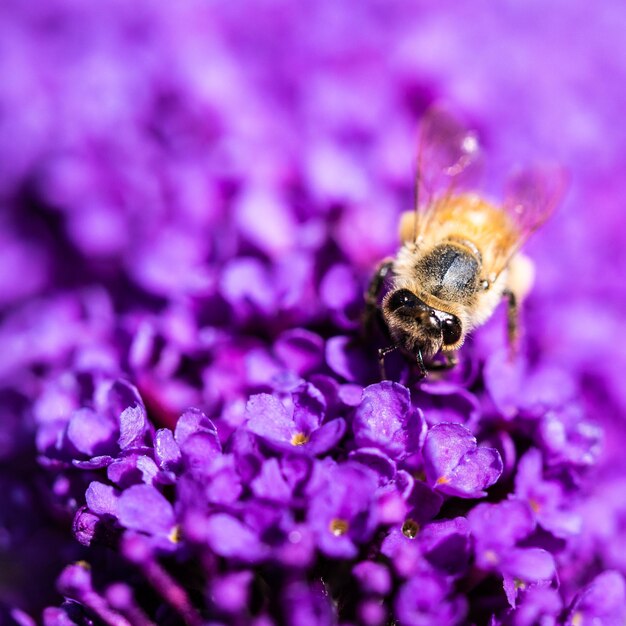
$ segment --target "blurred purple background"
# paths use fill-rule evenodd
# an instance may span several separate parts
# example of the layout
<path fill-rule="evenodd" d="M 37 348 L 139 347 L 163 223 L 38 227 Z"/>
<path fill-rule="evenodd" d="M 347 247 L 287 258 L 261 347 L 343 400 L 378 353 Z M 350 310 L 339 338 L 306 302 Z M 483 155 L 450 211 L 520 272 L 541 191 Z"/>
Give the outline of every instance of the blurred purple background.
<path fill-rule="evenodd" d="M 0 470 L 10 513 L 0 513 L 0 570 L 0 602 L 38 613 L 45 604 L 61 602 L 51 585 L 63 565 L 82 555 L 70 537 L 71 521 L 88 481 L 63 474 L 67 465 L 59 443 L 67 415 L 83 405 L 69 378 L 96 371 L 128 378 L 139 388 L 155 426 L 172 426 L 181 412 L 193 404 L 215 417 L 223 440 L 242 422 L 242 403 L 296 360 L 298 375 L 326 368 L 344 382 L 371 383 L 368 372 L 357 372 L 335 336 L 356 333 L 361 292 L 376 262 L 396 249 L 397 216 L 411 206 L 419 119 L 431 102 L 445 101 L 478 131 L 485 154 L 482 190 L 497 201 L 507 174 L 516 166 L 544 160 L 558 161 L 569 171 L 569 190 L 553 218 L 532 240 L 527 250 L 537 263 L 537 283 L 524 311 L 528 364 L 515 405 L 519 407 L 534 372 L 549 373 L 539 381 L 541 400 L 573 396 L 587 420 L 604 428 L 604 448 L 590 479 L 580 486 L 586 531 L 562 563 L 566 601 L 586 577 L 566 574 L 577 560 L 626 573 L 626 458 L 626 351 L 622 329 L 626 313 L 626 230 L 624 220 L 626 133 L 626 6 L 619 2 L 541 1 L 403 2 L 386 0 L 289 2 L 285 0 L 152 2 L 146 0 L 101 2 L 5 0 L 0 6 Z M 500 313 L 474 340 L 478 355 L 502 345 Z M 506 371 L 499 388 L 509 401 L 514 384 Z M 288 333 L 296 327 L 317 333 L 318 341 Z"/>

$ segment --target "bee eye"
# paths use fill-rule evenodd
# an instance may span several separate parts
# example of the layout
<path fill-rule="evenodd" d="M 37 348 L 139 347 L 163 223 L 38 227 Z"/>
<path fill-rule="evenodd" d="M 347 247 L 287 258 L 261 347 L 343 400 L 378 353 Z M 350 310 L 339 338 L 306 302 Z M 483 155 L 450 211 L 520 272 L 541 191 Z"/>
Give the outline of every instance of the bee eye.
<path fill-rule="evenodd" d="M 406 289 L 400 289 L 391 295 L 388 302 L 389 309 L 393 312 L 402 307 L 413 308 L 420 304 L 420 300 L 410 291 Z"/>
<path fill-rule="evenodd" d="M 461 337 L 462 331 L 460 320 L 455 317 L 444 319 L 442 325 L 443 345 L 451 345 L 459 341 Z"/>

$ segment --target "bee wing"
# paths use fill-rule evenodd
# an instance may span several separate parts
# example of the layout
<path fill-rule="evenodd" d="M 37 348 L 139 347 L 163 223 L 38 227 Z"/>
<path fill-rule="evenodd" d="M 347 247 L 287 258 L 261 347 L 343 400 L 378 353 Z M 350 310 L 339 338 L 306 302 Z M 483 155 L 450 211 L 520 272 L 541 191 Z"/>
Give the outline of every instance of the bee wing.
<path fill-rule="evenodd" d="M 520 171 L 510 177 L 505 188 L 504 201 L 501 207 L 512 225 L 514 235 L 497 250 L 496 260 L 492 268 L 496 277 L 505 268 L 512 257 L 524 244 L 533 232 L 543 224 L 551 215 L 563 195 L 566 186 L 567 178 L 564 169 L 558 166 L 537 166 Z"/>
<path fill-rule="evenodd" d="M 415 241 L 425 233 L 433 214 L 441 204 L 437 201 L 450 194 L 461 181 L 462 176 L 477 159 L 480 151 L 476 133 L 463 125 L 451 113 L 440 107 L 433 107 L 426 112 L 422 121 L 419 143 L 417 169 L 415 219 Z"/>

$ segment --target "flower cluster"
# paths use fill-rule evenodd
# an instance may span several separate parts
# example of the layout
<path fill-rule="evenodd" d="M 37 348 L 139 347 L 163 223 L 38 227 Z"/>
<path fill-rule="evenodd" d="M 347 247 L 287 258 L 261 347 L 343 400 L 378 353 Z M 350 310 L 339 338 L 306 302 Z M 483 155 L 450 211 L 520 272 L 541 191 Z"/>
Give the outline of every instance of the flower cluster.
<path fill-rule="evenodd" d="M 7 0 L 0 8 L 0 307 L 0 486 L 0 622 L 22 626 L 151 625 L 399 625 L 580 626 L 626 621 L 626 483 L 623 367 L 626 361 L 620 334 L 625 298 L 619 204 L 625 184 L 615 167 L 626 146 L 620 133 L 625 73 L 608 50 L 623 49 L 621 22 L 600 10 L 592 16 L 573 4 L 558 12 L 532 0 L 521 9 L 462 3 L 447 7 L 419 3 L 256 0 L 245 6 L 223 0 L 176 3 Z M 411 364 L 395 353 L 388 358 L 390 380 L 380 381 L 377 353 L 381 338 L 362 329 L 363 293 L 376 263 L 396 250 L 398 215 L 412 203 L 416 127 L 427 105 L 445 96 L 465 111 L 488 149 L 485 194 L 494 193 L 513 164 L 540 156 L 559 158 L 571 173 L 572 185 L 563 209 L 531 245 L 538 267 L 536 288 L 524 306 L 520 354 L 511 360 L 501 310 L 464 345 L 457 368 L 419 381 Z M 528 85 L 527 67 L 537 68 L 536 82 Z"/>

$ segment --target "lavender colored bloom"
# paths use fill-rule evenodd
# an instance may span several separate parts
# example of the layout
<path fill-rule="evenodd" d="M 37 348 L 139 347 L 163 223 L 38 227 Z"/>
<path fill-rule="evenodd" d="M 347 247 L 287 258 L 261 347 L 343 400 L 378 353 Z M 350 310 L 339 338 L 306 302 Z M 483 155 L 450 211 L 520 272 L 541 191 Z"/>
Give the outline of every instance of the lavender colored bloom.
<path fill-rule="evenodd" d="M 537 0 L 518 5 L 394 3 L 317 0 L 297 6 L 284 0 L 254 3 L 244 11 L 229 1 L 77 3 L 71 0 L 7 1 L 0 6 L 0 480 L 0 562 L 4 567 L 0 621 L 21 624 L 233 624 L 483 624 L 517 626 L 623 622 L 626 531 L 624 436 L 626 353 L 620 340 L 624 315 L 622 196 L 624 87 L 624 6 L 613 0 L 591 10 L 577 2 L 553 8 Z M 380 382 L 377 350 L 388 345 L 384 328 L 361 329 L 364 293 L 376 264 L 396 252 L 398 217 L 412 207 L 420 121 L 429 105 L 442 100 L 469 123 L 484 148 L 484 177 L 470 190 L 499 205 L 512 164 L 556 160 L 569 172 L 569 188 L 554 216 L 523 248 L 536 263 L 536 284 L 520 306 L 521 338 L 513 359 L 506 341 L 506 306 L 467 338 L 457 368 L 418 381 L 410 362 L 397 352 L 388 357 L 390 381 Z"/>
<path fill-rule="evenodd" d="M 368 592 L 384 595 L 388 593 L 391 586 L 391 579 L 389 571 L 384 565 L 370 561 L 362 561 L 355 566 L 352 573 L 357 579 L 362 588 Z"/>
<path fill-rule="evenodd" d="M 217 554 L 226 558 L 239 560 L 245 563 L 253 563 L 262 559 L 267 555 L 268 551 L 253 530 L 234 517 L 226 514 L 217 513 L 205 519 L 196 521 L 204 526 L 201 530 L 194 525 L 192 535 L 196 540 L 202 537 L 209 547 Z M 188 522 L 187 528 L 193 522 Z"/>
<path fill-rule="evenodd" d="M 342 465 L 328 464 L 319 467 L 319 478 L 311 484 L 310 503 L 308 510 L 308 521 L 315 534 L 319 549 L 328 556 L 338 558 L 351 558 L 357 555 L 358 546 L 371 538 L 377 523 L 374 502 L 374 494 L 376 487 L 376 479 L 374 473 L 358 464 L 346 463 Z"/>
<path fill-rule="evenodd" d="M 538 585 L 530 588 L 523 592 L 519 608 L 513 615 L 512 623 L 516 626 L 531 626 L 538 623 L 545 624 L 547 626 L 552 626 L 557 624 L 563 607 L 563 603 L 556 589 Z"/>
<path fill-rule="evenodd" d="M 422 454 L 423 454 L 426 474 L 429 485 L 446 494 L 469 498 L 474 498 L 486 495 L 485 489 L 495 483 L 502 472 L 502 461 L 497 450 L 478 446 L 475 438 L 467 428 L 457 424 L 444 423 L 433 426 L 427 434 Z"/>
<path fill-rule="evenodd" d="M 527 501 L 533 510 L 537 521 L 542 527 L 556 535 L 561 537 L 579 533 L 581 525 L 580 517 L 568 507 L 568 499 L 564 486 L 555 480 L 546 480 L 543 475 L 541 454 L 537 449 L 530 449 L 520 461 L 516 478 L 516 496 Z"/>
<path fill-rule="evenodd" d="M 128 529 L 135 530 L 166 540 L 174 541 L 175 531 L 175 518 L 172 506 L 160 492 L 150 485 L 133 485 L 127 489 L 120 495 L 117 505 L 118 515 L 120 523 Z"/>
<path fill-rule="evenodd" d="M 365 388 L 361 402 L 356 409 L 352 425 L 355 441 L 358 446 L 379 448 L 395 459 L 400 460 L 418 451 L 423 441 L 426 427 L 421 412 L 411 409 L 409 389 L 395 383 L 386 381 Z"/>
<path fill-rule="evenodd" d="M 476 565 L 483 570 L 499 572 L 503 577 L 504 589 L 510 604 L 515 608 L 517 591 L 523 584 L 541 581 L 549 581 L 555 576 L 556 566 L 553 556 L 546 550 L 538 547 L 524 546 L 520 543 L 529 536 L 535 527 L 535 520 L 529 506 L 523 502 L 514 499 L 495 504 L 480 504 L 468 514 L 468 521 L 475 544 L 475 557 Z"/>
<path fill-rule="evenodd" d="M 402 623 L 412 626 L 419 626 L 436 623 L 450 626 L 462 623 L 467 609 L 464 599 L 460 596 L 454 597 L 450 585 L 445 578 L 426 572 L 423 575 L 416 576 L 400 588 L 396 601 L 395 607 L 398 617 Z"/>
<path fill-rule="evenodd" d="M 617 572 L 609 570 L 597 576 L 586 588 L 582 589 L 569 607 L 568 616 L 565 622 L 566 626 L 576 626 L 577 624 L 596 623 L 606 624 L 610 626 L 622 623 L 626 617 L 626 586 L 623 576 Z"/>
<path fill-rule="evenodd" d="M 341 439 L 345 430 L 345 422 L 341 417 L 322 424 L 325 412 L 325 402 L 321 393 L 310 384 L 305 384 L 293 392 L 292 397 L 293 407 L 291 412 L 279 401 L 275 397 L 268 394 L 253 396 L 248 403 L 246 411 L 248 416 L 247 428 L 261 437 L 266 444 L 280 451 L 295 453 L 318 455 L 328 451 Z"/>
<path fill-rule="evenodd" d="M 299 375 L 304 375 L 315 369 L 321 364 L 323 357 L 323 339 L 318 335 L 304 329 L 294 329 L 283 333 L 276 341 L 274 345 L 274 350 L 279 359 L 292 371 Z"/>

